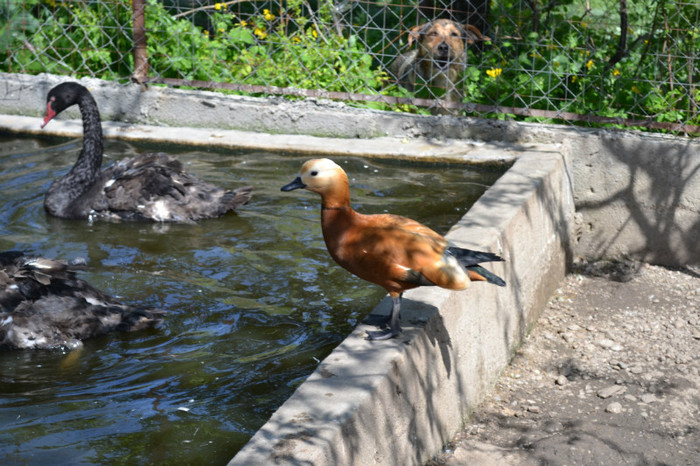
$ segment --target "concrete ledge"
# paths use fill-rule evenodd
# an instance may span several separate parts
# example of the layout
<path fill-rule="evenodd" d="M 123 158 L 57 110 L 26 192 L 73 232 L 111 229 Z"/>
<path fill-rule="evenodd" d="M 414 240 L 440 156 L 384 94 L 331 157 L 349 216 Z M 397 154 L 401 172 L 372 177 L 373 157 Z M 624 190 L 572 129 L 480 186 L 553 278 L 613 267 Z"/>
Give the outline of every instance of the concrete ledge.
<path fill-rule="evenodd" d="M 179 89 L 154 86 L 145 87 L 135 84 L 123 84 L 92 78 L 76 78 L 48 74 L 32 75 L 0 73 L 0 114 L 42 117 L 46 104 L 46 95 L 53 86 L 65 81 L 78 81 L 89 89 L 98 103 L 103 119 L 145 125 L 226 129 L 274 134 L 297 134 L 348 139 L 385 137 L 441 139 L 447 136 L 456 139 L 473 139 L 512 142 L 523 140 L 520 128 L 504 121 L 444 116 L 422 116 L 355 108 L 340 102 L 321 99 L 309 99 L 293 101 L 279 97 L 259 98 L 204 91 Z M 536 135 L 528 141 L 553 142 L 551 134 L 541 138 Z M 65 111 L 66 118 L 79 118 L 78 108 Z"/>
<path fill-rule="evenodd" d="M 371 139 L 357 139 L 348 144 L 348 139 L 334 138 L 324 138 L 306 135 L 294 135 L 268 134 L 226 129 L 179 127 L 168 127 L 107 121 L 102 122 L 104 138 L 132 141 L 163 142 L 188 146 L 199 146 L 228 148 L 238 150 L 257 150 L 315 155 L 322 153 L 328 156 L 353 156 L 381 158 L 401 158 L 409 160 L 426 160 L 432 162 L 451 162 L 494 165 L 511 164 L 522 150 L 531 150 L 541 146 L 534 144 L 520 145 L 491 143 L 452 139 L 433 140 L 422 138 L 408 138 L 382 137 Z M 40 126 L 42 119 L 35 117 L 0 115 L 0 128 L 7 131 L 38 136 L 57 136 L 82 138 L 83 132 L 81 120 L 54 120 L 42 130 Z"/>
<path fill-rule="evenodd" d="M 505 289 L 477 282 L 463 293 L 431 288 L 421 288 L 405 293 L 402 313 L 405 335 L 399 340 L 376 342 L 365 341 L 364 334 L 369 327 L 361 325 L 319 365 L 317 369 L 278 410 L 228 465 L 307 464 L 311 465 L 370 464 L 400 465 L 420 464 L 437 451 L 459 427 L 507 364 L 513 352 L 564 275 L 571 255 L 568 242 L 574 215 L 572 188 L 565 156 L 560 153 L 530 153 L 522 154 L 513 167 L 497 181 L 447 235 L 457 245 L 496 251 L 508 261 L 492 268 L 509 283 Z M 391 304 L 387 298 L 373 312 L 387 314 Z"/>

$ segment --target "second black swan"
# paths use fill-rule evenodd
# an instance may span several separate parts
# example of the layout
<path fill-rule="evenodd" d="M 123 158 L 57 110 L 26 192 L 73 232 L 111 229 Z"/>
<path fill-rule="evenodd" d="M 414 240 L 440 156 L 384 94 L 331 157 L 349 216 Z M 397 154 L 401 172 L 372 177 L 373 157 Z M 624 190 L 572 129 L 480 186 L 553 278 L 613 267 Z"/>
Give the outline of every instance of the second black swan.
<path fill-rule="evenodd" d="M 181 162 L 166 153 L 149 153 L 122 160 L 100 171 L 103 154 L 103 137 L 99 110 L 93 97 L 85 87 L 75 82 L 66 82 L 56 86 L 49 91 L 47 98 L 47 106 L 42 128 L 58 114 L 75 104 L 79 106 L 83 123 L 83 147 L 75 164 L 69 172 L 52 183 L 45 196 L 44 207 L 48 213 L 58 217 L 76 219 L 150 220 L 161 222 L 190 222 L 202 219 L 217 217 L 248 202 L 251 197 L 252 187 L 248 186 L 232 190 L 226 190 L 205 182 L 184 171 Z"/>
<path fill-rule="evenodd" d="M 163 312 L 156 309 L 145 309 L 122 304 L 76 276 L 76 271 L 82 268 L 84 263 L 79 261 L 71 263 L 45 258 L 28 256 L 18 251 L 0 252 L 0 349 L 33 349 L 74 348 L 82 345 L 82 340 L 114 331 L 134 331 L 157 325 L 162 321 Z"/>

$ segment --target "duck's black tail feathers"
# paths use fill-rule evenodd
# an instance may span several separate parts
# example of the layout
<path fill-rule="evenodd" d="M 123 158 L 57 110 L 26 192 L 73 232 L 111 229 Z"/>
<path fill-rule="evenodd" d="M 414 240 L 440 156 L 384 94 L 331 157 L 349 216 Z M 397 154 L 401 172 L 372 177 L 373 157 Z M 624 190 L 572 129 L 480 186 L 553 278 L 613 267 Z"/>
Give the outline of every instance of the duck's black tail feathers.
<path fill-rule="evenodd" d="M 500 286 L 506 286 L 505 281 L 496 275 L 482 267 L 478 264 L 485 262 L 489 262 L 504 261 L 504 259 L 494 253 L 470 250 L 456 247 L 451 247 L 447 249 L 469 273 L 471 280 L 480 280 Z"/>
<path fill-rule="evenodd" d="M 484 268 L 480 266 L 470 266 L 466 267 L 471 280 L 474 281 L 486 281 L 493 284 L 500 286 L 507 286 L 504 280 Z"/>

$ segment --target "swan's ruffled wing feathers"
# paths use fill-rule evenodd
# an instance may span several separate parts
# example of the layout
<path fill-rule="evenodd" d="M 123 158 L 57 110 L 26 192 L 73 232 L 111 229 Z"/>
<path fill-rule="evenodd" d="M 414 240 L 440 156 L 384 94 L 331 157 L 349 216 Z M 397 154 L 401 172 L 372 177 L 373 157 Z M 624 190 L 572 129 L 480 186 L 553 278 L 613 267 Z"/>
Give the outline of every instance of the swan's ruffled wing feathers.
<path fill-rule="evenodd" d="M 212 184 L 202 181 L 194 175 L 183 171 L 181 162 L 164 153 L 154 153 L 123 160 L 104 170 L 101 182 L 104 194 L 104 203 L 98 202 L 93 210 L 99 212 L 109 210 L 124 218 L 132 219 L 140 216 L 144 219 L 181 222 L 216 217 L 244 204 L 251 198 L 252 186 L 230 191 L 226 191 Z"/>
<path fill-rule="evenodd" d="M 115 331 L 132 331 L 155 325 L 162 321 L 163 312 L 156 309 L 145 309 L 122 304 L 76 276 L 76 271 L 84 266 L 84 262 L 69 263 L 50 259 L 28 257 L 17 251 L 0 252 L 0 348 L 51 348 L 63 346 L 72 347 L 80 344 L 80 340 Z"/>

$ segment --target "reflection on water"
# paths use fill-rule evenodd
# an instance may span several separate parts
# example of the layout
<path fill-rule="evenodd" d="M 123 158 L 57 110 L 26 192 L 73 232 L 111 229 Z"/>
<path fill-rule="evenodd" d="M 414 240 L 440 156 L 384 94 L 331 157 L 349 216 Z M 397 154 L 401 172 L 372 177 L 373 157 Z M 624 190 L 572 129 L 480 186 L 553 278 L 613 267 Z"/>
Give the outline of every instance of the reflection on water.
<path fill-rule="evenodd" d="M 114 334 L 86 341 L 84 348 L 69 353 L 45 351 L 0 352 L 0 456 L 11 463 L 54 464 L 151 464 L 156 463 L 221 464 L 229 460 L 319 363 L 385 295 L 380 288 L 357 279 L 334 264 L 327 253 L 320 232 L 318 195 L 306 192 L 281 193 L 279 188 L 293 179 L 305 157 L 270 153 L 193 150 L 107 141 L 105 153 L 115 160 L 141 152 L 161 150 L 176 154 L 195 175 L 225 187 L 255 186 L 253 201 L 236 213 L 191 225 L 136 223 L 90 223 L 46 217 L 41 203 L 50 181 L 68 170 L 80 148 L 80 141 L 20 139 L 0 134 L 0 191 L 4 197 L 0 213 L 0 250 L 19 249 L 28 253 L 64 259 L 87 258 L 89 269 L 80 275 L 93 285 L 128 302 L 167 310 L 163 327 L 131 334 Z M 501 173 L 458 166 L 414 164 L 355 158 L 335 158 L 349 173 L 354 207 L 365 213 L 391 212 L 410 216 L 444 233 Z"/>

